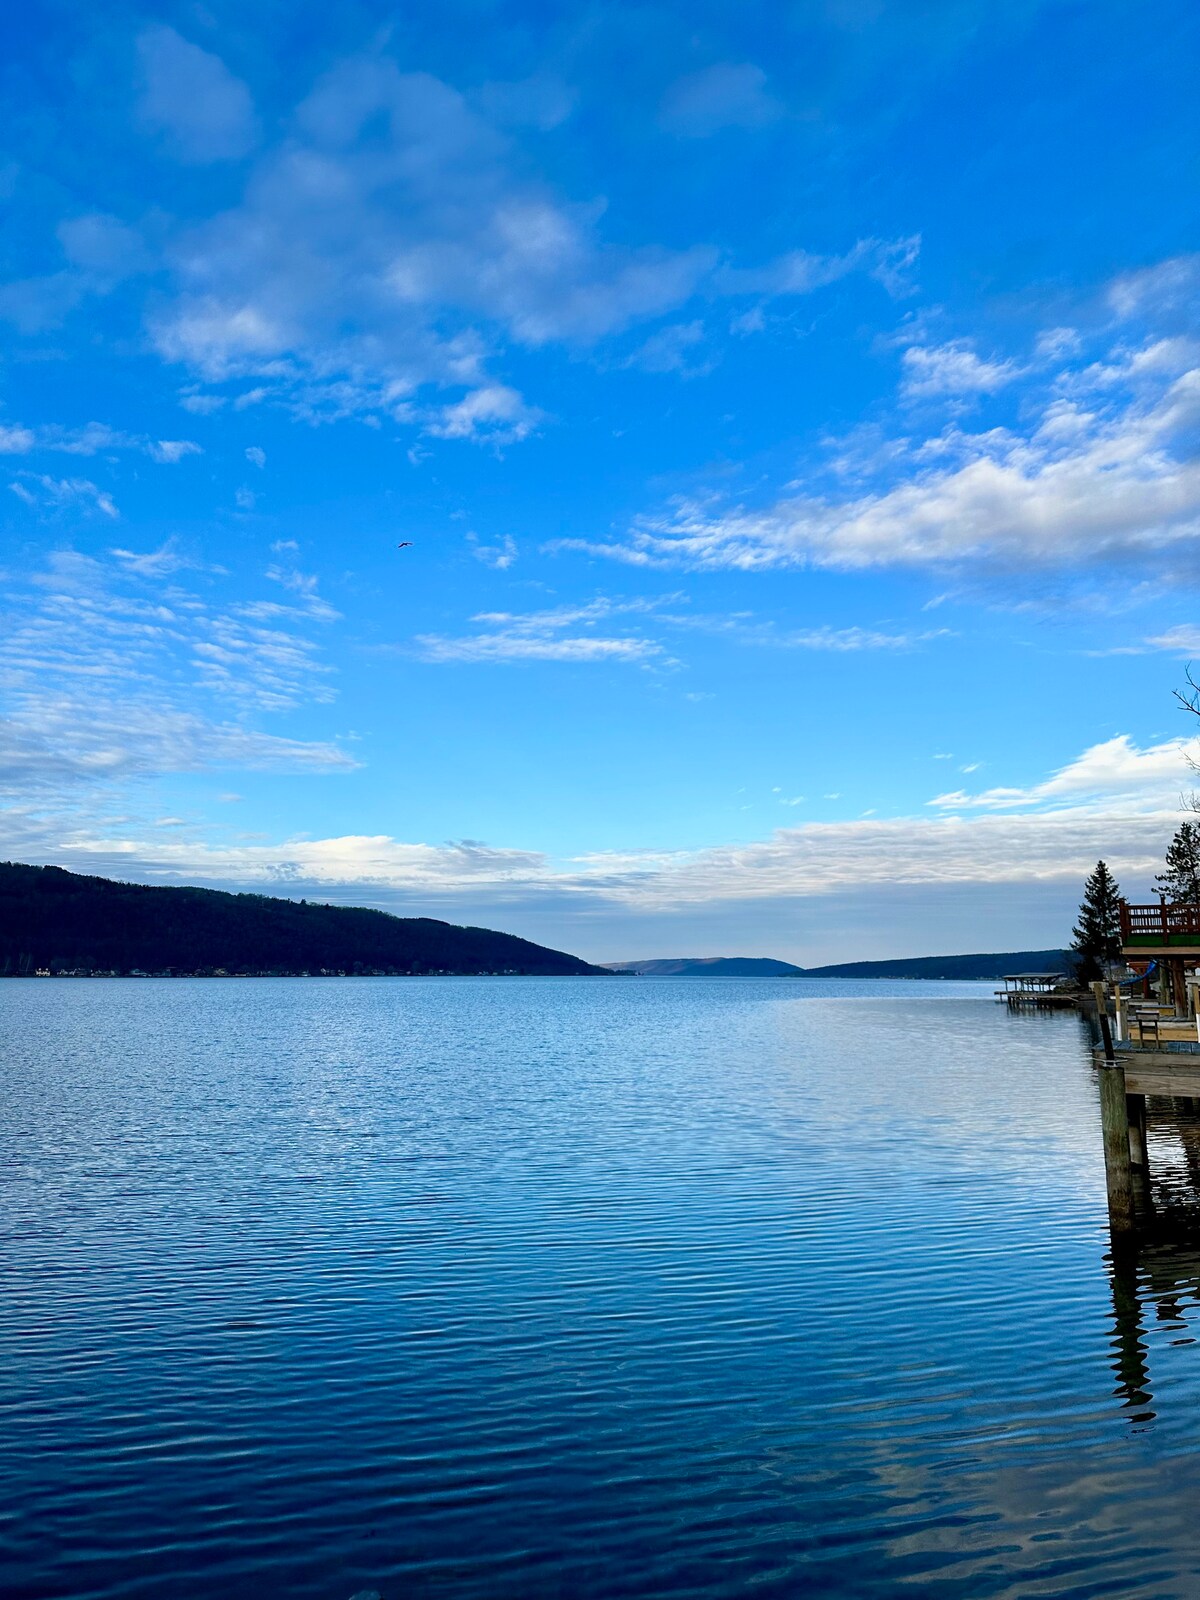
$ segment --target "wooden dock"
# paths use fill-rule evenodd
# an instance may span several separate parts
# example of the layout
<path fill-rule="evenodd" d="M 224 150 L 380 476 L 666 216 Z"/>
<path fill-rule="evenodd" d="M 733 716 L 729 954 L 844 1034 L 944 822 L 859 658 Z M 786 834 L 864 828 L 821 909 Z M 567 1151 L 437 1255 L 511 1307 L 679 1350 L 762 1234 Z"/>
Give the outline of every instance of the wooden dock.
<path fill-rule="evenodd" d="M 1134 1045 L 1114 1045 L 1115 1063 L 1122 1069 L 1127 1094 L 1134 1095 L 1200 1100 L 1200 1044 L 1163 1049 Z M 1107 1064 L 1101 1047 L 1094 1052 L 1095 1065 L 1102 1068 Z"/>
<path fill-rule="evenodd" d="M 1004 988 L 994 991 L 996 1000 L 1006 1002 L 1010 1010 L 1035 1009 L 1072 1009 L 1079 1005 L 1079 991 L 1062 989 L 1066 974 L 1060 973 L 1024 973 L 1005 975 L 1002 979 Z"/>

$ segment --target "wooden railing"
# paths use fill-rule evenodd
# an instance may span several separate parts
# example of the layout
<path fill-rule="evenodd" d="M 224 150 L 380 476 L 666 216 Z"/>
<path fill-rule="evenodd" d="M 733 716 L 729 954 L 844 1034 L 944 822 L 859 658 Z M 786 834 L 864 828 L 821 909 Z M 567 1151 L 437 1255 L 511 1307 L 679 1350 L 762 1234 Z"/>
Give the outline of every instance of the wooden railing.
<path fill-rule="evenodd" d="M 1200 939 L 1200 904 L 1169 904 L 1164 899 L 1155 904 L 1131 904 L 1121 900 L 1119 908 L 1122 941 L 1127 942 L 1134 937 L 1154 937 L 1167 941 L 1171 938 L 1186 937 Z"/>

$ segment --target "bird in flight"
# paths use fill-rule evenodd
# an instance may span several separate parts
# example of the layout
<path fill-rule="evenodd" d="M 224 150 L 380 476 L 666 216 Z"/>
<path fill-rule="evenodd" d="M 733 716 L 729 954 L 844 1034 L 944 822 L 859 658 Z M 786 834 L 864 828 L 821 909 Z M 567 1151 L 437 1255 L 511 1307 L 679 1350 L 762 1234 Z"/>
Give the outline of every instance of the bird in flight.
<path fill-rule="evenodd" d="M 402 549 L 412 547 L 414 541 L 404 541 L 397 545 L 397 549 Z"/>

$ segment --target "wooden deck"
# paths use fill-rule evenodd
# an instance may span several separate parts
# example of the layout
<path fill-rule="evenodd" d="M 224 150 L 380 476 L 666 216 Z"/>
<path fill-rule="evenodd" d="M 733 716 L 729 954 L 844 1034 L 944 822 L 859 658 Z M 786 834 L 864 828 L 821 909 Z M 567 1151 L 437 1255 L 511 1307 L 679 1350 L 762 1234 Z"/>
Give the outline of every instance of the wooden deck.
<path fill-rule="evenodd" d="M 1183 955 L 1189 952 L 1200 952 L 1200 906 L 1188 904 L 1168 904 L 1164 898 L 1155 904 L 1131 904 L 1121 900 L 1119 907 L 1122 947 L 1127 955 L 1153 957 L 1155 952 Z"/>
<path fill-rule="evenodd" d="M 1119 1045 L 1115 1046 L 1115 1058 L 1124 1071 L 1126 1094 L 1200 1100 L 1200 1043 L 1193 1042 L 1189 1048 L 1181 1045 L 1173 1049 Z M 1103 1050 L 1099 1048 L 1094 1051 L 1094 1063 L 1101 1068 L 1106 1064 Z"/>

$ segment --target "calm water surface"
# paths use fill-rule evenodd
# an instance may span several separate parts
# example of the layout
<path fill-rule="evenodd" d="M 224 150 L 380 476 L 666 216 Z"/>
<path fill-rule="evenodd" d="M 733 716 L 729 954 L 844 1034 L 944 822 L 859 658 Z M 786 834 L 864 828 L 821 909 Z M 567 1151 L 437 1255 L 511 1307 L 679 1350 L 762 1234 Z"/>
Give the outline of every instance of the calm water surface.
<path fill-rule="evenodd" d="M 1078 1017 L 1009 1017 L 981 986 L 753 980 L 311 980 L 0 983 L 0 1227 L 5 1315 L 0 1333 L 0 1588 L 8 1597 L 344 1600 L 366 1589 L 384 1596 L 1200 1596 L 1200 1346 L 1195 1345 L 1200 1255 L 1180 1228 L 1115 1267 L 1110 1260 L 1095 1093 Z M 1200 1171 L 1200 1132 L 1162 1105 L 1151 1129 L 1158 1215 L 1186 1224 Z"/>

